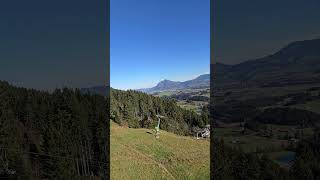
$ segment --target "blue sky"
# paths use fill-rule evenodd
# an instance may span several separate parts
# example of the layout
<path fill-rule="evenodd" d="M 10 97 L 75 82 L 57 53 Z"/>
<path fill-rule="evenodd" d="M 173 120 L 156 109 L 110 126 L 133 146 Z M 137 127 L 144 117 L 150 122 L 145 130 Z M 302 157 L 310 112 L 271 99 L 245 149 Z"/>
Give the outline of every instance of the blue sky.
<path fill-rule="evenodd" d="M 214 0 L 213 9 L 214 15 L 213 24 L 214 54 L 214 61 L 229 64 L 236 64 L 250 59 L 259 58 L 274 53 L 289 43 L 294 41 L 310 39 L 320 38 L 320 25 L 319 21 L 320 17 L 320 0 L 266 0 L 262 1 L 256 0 Z"/>
<path fill-rule="evenodd" d="M 31 88 L 51 90 L 55 88 L 64 86 L 80 88 L 106 84 L 107 65 L 106 56 L 107 42 L 106 44 L 107 32 L 107 28 L 106 23 L 108 19 L 106 11 L 106 1 L 96 1 L 80 0 L 59 0 L 51 1 L 29 0 L 27 1 L 2 1 L 0 8 L 0 27 L 1 31 L 0 36 L 0 80 L 4 80 L 16 85 Z"/>
<path fill-rule="evenodd" d="M 164 79 L 176 80 L 181 81 L 191 79 L 197 76 L 205 73 L 209 73 L 210 55 L 210 49 L 209 45 L 210 35 L 210 0 L 119 0 L 111 0 L 110 9 L 111 17 L 110 22 L 110 70 L 111 86 L 120 89 L 132 89 L 150 87 L 154 86 L 158 82 Z"/>

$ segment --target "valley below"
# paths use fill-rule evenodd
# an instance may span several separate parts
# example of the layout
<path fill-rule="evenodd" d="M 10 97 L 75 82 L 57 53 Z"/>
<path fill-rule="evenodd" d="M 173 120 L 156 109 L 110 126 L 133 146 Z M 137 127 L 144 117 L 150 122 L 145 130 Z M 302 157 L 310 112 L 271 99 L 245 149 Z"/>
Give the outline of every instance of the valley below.
<path fill-rule="evenodd" d="M 320 124 L 320 89 L 319 72 L 320 56 L 319 52 L 320 44 L 320 40 L 310 40 L 295 42 L 290 44 L 274 54 L 255 60 L 251 60 L 235 65 L 230 65 L 216 64 L 212 65 L 214 72 L 213 101 L 212 101 L 214 128 L 213 137 L 219 139 L 223 139 L 226 145 L 250 154 L 254 154 L 265 155 L 282 167 L 286 168 L 290 168 L 295 159 L 295 154 L 297 146 L 301 143 L 313 139 L 319 130 Z"/>
<path fill-rule="evenodd" d="M 188 89 L 172 91 L 165 91 L 153 93 L 152 95 L 164 98 L 170 98 L 176 100 L 178 105 L 183 108 L 189 110 L 193 111 L 199 114 L 201 114 L 203 107 L 208 106 L 210 99 L 210 89 L 208 88 L 202 88 L 198 89 Z"/>

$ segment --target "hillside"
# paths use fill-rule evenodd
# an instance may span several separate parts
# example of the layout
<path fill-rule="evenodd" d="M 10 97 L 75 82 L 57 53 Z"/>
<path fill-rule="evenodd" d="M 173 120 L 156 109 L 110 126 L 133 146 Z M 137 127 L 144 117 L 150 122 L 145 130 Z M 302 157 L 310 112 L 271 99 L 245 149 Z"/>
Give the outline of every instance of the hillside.
<path fill-rule="evenodd" d="M 305 154 L 301 157 L 312 157 L 303 147 L 303 151 L 299 152 L 299 148 L 308 140 L 315 139 L 318 135 L 320 112 L 320 83 L 320 40 L 307 40 L 290 43 L 276 53 L 257 59 L 249 60 L 239 64 L 229 65 L 219 63 L 210 65 L 213 71 L 214 85 L 211 92 L 213 96 L 213 111 L 212 116 L 215 128 L 213 133 L 215 138 L 223 140 L 220 147 L 216 151 L 215 158 L 219 161 L 212 161 L 217 168 L 221 167 L 221 164 L 228 164 L 228 168 L 224 169 L 217 173 L 217 177 L 221 176 L 224 177 L 228 174 L 232 177 L 237 177 L 244 179 L 296 179 L 298 174 L 291 175 L 294 171 L 298 172 L 302 169 L 308 170 L 319 165 L 312 159 L 300 161 L 296 161 L 300 153 Z M 243 178 L 237 173 L 232 175 L 232 170 L 237 168 L 239 162 L 247 162 L 247 164 L 241 167 Z M 255 167 L 259 169 L 267 167 L 266 170 L 259 171 L 255 173 L 256 178 L 252 176 L 251 167 Z M 260 156 L 254 157 L 257 153 Z M 300 177 L 299 179 L 309 179 Z"/>
<path fill-rule="evenodd" d="M 209 179 L 210 169 L 209 159 L 210 155 L 210 142 L 206 140 L 197 140 L 191 137 L 180 136 L 163 131 L 161 131 L 160 138 L 157 140 L 149 129 L 135 129 L 118 126 L 117 124 L 111 122 L 111 134 L 110 138 L 111 158 L 111 179 L 193 179 Z"/>
<path fill-rule="evenodd" d="M 92 177 L 102 177 L 105 170 L 105 166 L 108 161 L 104 150 L 109 146 L 105 140 L 109 129 L 109 124 L 107 120 L 109 107 L 106 98 L 102 96 L 83 94 L 78 90 L 66 89 L 58 89 L 51 93 L 29 89 L 15 87 L 5 82 L 0 82 L 0 165 L 0 179 L 75 179 L 79 179 L 90 176 Z"/>
<path fill-rule="evenodd" d="M 161 120 L 160 128 L 167 131 L 182 135 L 192 135 L 195 129 L 203 127 L 210 122 L 208 120 L 209 113 L 208 110 L 198 114 L 196 112 L 184 109 L 179 106 L 175 100 L 157 97 L 144 93 L 131 90 L 127 91 L 123 91 L 114 89 L 111 89 L 110 98 L 111 96 L 111 103 L 110 118 L 115 122 L 123 126 L 127 126 L 133 128 L 153 128 L 157 125 L 158 120 L 156 116 L 158 114 L 164 116 L 165 118 Z"/>
<path fill-rule="evenodd" d="M 251 86 L 265 87 L 276 86 L 296 85 L 301 84 L 307 84 L 320 82 L 320 39 L 316 39 L 312 40 L 298 41 L 289 44 L 274 54 L 257 59 L 249 60 L 239 64 L 233 65 L 229 65 L 217 63 L 212 66 L 214 77 L 215 87 L 222 87 Z"/>
<path fill-rule="evenodd" d="M 158 83 L 155 87 L 142 89 L 137 89 L 137 91 L 145 92 L 148 93 L 152 93 L 164 91 L 182 90 L 185 89 L 197 89 L 206 88 L 210 87 L 210 75 L 208 74 L 203 74 L 205 75 L 201 75 L 194 79 L 182 82 L 178 81 L 176 81 L 164 80 Z"/>

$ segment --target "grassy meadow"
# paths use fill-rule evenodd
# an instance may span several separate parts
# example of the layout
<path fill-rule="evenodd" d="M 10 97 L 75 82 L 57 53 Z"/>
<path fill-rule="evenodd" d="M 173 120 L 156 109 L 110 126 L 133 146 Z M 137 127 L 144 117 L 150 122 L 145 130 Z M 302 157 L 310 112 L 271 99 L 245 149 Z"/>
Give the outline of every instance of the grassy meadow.
<path fill-rule="evenodd" d="M 156 140 L 151 129 L 133 129 L 120 126 L 114 123 L 111 123 L 111 134 L 110 138 L 111 156 L 111 179 L 117 180 L 118 179 L 191 179 L 197 180 L 204 179 L 210 179 L 210 144 L 209 140 L 197 140 L 192 137 L 179 136 L 174 134 L 163 131 L 160 131 L 160 138 Z"/>

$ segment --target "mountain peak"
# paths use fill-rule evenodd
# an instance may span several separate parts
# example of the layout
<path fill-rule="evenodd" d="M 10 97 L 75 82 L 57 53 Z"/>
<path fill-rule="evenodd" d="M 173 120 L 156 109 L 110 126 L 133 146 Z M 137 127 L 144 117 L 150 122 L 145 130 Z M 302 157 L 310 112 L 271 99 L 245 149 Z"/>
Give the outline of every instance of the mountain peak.
<path fill-rule="evenodd" d="M 319 56 L 320 54 L 320 39 L 312 39 L 314 40 L 310 40 L 296 41 L 291 43 L 286 46 L 279 51 L 274 54 L 273 57 L 295 57 L 297 58 L 305 56 Z"/>
<path fill-rule="evenodd" d="M 161 81 L 157 84 L 163 83 L 167 83 L 174 82 L 176 81 L 167 80 L 169 79 L 165 79 Z"/>
<path fill-rule="evenodd" d="M 210 74 L 204 74 L 202 75 L 201 75 L 194 79 L 203 79 L 210 78 Z"/>
<path fill-rule="evenodd" d="M 180 82 L 173 81 L 165 79 L 165 80 L 159 82 L 155 87 L 156 88 L 162 90 L 169 88 L 172 88 L 178 85 Z"/>
<path fill-rule="evenodd" d="M 166 91 L 182 89 L 193 88 L 198 88 L 209 87 L 210 78 L 210 74 L 203 74 L 194 79 L 182 82 L 178 81 L 174 81 L 168 80 L 166 79 L 159 82 L 155 87 L 143 89 L 138 89 L 138 91 L 146 92 L 150 93 L 162 91 Z"/>
<path fill-rule="evenodd" d="M 320 68 L 319 61 L 320 63 L 320 39 L 314 39 L 312 40 L 296 41 L 289 44 L 272 55 L 257 59 L 249 60 L 238 64 L 232 65 L 229 68 L 225 66 L 219 66 L 213 67 L 215 71 L 215 84 L 216 86 L 234 87 L 242 85 L 241 82 L 245 82 L 246 86 L 256 86 L 263 87 L 270 86 L 275 86 L 298 85 L 303 84 L 318 83 L 320 78 L 319 76 Z"/>

